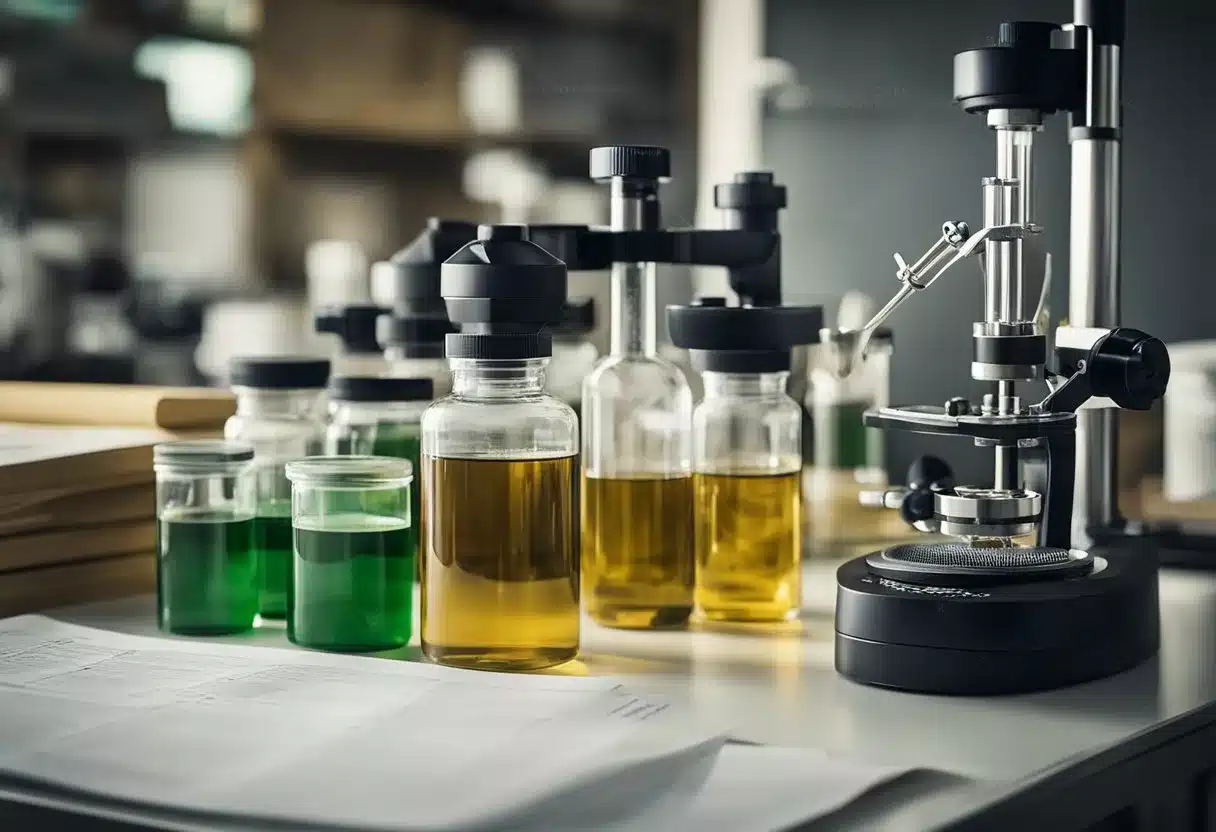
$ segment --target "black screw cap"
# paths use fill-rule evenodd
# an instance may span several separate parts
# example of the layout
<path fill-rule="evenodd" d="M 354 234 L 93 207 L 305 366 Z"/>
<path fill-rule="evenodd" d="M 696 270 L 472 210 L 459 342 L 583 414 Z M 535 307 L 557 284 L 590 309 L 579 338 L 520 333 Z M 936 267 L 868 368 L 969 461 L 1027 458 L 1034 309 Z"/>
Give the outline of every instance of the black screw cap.
<path fill-rule="evenodd" d="M 654 181 L 670 179 L 671 173 L 671 164 L 670 151 L 664 147 L 635 145 L 619 145 L 593 148 L 590 152 L 590 178 L 597 181 L 607 180 L 616 177 Z"/>

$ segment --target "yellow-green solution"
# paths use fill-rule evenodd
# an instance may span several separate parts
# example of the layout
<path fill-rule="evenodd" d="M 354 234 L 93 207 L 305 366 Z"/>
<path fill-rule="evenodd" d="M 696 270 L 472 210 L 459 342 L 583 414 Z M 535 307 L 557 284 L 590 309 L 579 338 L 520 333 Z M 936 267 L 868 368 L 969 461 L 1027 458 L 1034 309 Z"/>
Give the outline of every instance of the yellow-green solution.
<path fill-rule="evenodd" d="M 265 501 L 259 505 L 254 522 L 254 546 L 257 560 L 258 576 L 259 614 L 264 618 L 281 619 L 285 617 L 287 609 L 287 595 L 292 569 L 292 528 L 290 499 Z"/>
<path fill-rule="evenodd" d="M 242 632 L 251 629 L 258 609 L 257 564 L 253 546 L 253 518 L 229 511 L 209 509 L 173 509 L 162 514 L 158 523 L 158 618 L 160 627 L 173 633 L 191 635 L 216 635 Z"/>
<path fill-rule="evenodd" d="M 287 624 L 289 640 L 304 647 L 350 652 L 387 650 L 405 645 L 410 638 L 415 567 L 415 546 L 407 521 L 394 517 L 352 513 L 325 516 L 319 523 L 296 519 L 294 530 L 293 580 L 289 583 Z"/>

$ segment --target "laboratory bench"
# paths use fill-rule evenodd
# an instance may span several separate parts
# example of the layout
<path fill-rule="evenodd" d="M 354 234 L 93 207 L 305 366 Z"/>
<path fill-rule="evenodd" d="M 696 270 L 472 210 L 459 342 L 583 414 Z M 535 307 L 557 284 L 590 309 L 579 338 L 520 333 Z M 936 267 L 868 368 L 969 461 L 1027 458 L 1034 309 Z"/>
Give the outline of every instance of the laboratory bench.
<path fill-rule="evenodd" d="M 915 769 L 866 794 L 843 809 L 803 826 L 809 830 L 1081 830 L 1216 830 L 1216 575 L 1163 569 L 1160 582 L 1162 645 L 1157 659 L 1113 678 L 1044 693 L 994 698 L 960 698 L 909 694 L 857 685 L 837 675 L 832 665 L 834 562 L 810 562 L 806 567 L 803 619 L 779 630 L 744 627 L 661 632 L 613 631 L 585 622 L 581 659 L 557 672 L 616 675 L 634 689 L 689 705 L 698 715 L 730 726 L 738 741 L 819 748 L 837 755 Z M 131 634 L 155 635 L 155 603 L 142 597 L 53 611 L 58 620 Z M 92 819 L 9 793 L 0 795 L 0 829 L 137 829 Z M 269 626 L 236 638 L 245 644 L 287 645 L 281 626 Z M 416 660 L 420 651 L 411 645 L 387 656 Z"/>

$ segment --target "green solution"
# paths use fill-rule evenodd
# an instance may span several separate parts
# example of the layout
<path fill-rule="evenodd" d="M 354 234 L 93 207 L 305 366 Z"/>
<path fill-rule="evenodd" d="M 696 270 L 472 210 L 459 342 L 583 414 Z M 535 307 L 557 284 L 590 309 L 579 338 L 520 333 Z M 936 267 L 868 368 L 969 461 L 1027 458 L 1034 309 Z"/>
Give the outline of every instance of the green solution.
<path fill-rule="evenodd" d="M 282 619 L 286 616 L 288 586 L 291 578 L 292 540 L 291 499 L 266 500 L 259 504 L 254 523 L 254 546 L 257 560 L 259 604 L 259 612 L 263 618 Z"/>
<path fill-rule="evenodd" d="M 327 516 L 320 520 L 296 519 L 294 531 L 294 580 L 289 584 L 288 637 L 294 643 L 307 647 L 340 651 L 378 651 L 406 645 L 411 633 L 416 546 L 408 522 L 401 518 L 352 513 Z"/>
<path fill-rule="evenodd" d="M 371 426 L 351 426 L 351 434 L 336 443 L 335 452 L 342 455 L 350 454 L 369 455 L 408 459 L 417 478 L 420 467 L 420 426 L 416 424 L 407 424 L 396 422 L 379 422 Z M 411 517 L 415 519 L 409 530 L 412 551 L 416 551 L 418 538 L 418 519 L 421 515 L 421 490 L 416 484 L 411 490 Z"/>
<path fill-rule="evenodd" d="M 253 518 L 228 511 L 209 509 L 175 509 L 162 513 L 158 523 L 158 606 L 160 627 L 174 633 L 193 635 L 212 635 L 242 632 L 251 628 L 258 608 L 257 563 L 253 546 Z"/>

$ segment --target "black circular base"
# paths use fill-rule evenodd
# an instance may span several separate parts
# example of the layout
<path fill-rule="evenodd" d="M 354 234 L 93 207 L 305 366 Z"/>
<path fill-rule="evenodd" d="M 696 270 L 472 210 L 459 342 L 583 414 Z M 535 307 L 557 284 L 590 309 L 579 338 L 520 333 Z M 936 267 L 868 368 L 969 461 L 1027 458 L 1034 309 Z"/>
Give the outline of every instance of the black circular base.
<path fill-rule="evenodd" d="M 1094 570 L 1085 576 L 970 588 L 928 586 L 895 581 L 872 572 L 864 556 L 843 564 L 837 573 L 835 664 L 839 673 L 861 683 L 917 692 L 962 695 L 996 695 L 1057 688 L 1111 675 L 1134 666 L 1156 654 L 1159 641 L 1157 566 L 1154 552 L 1149 547 L 1122 547 L 1118 550 L 1093 550 Z"/>

